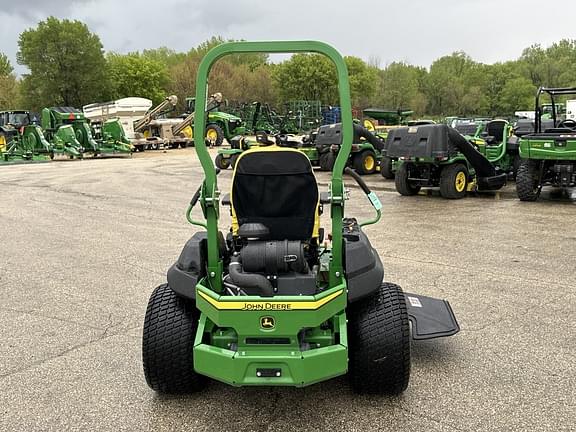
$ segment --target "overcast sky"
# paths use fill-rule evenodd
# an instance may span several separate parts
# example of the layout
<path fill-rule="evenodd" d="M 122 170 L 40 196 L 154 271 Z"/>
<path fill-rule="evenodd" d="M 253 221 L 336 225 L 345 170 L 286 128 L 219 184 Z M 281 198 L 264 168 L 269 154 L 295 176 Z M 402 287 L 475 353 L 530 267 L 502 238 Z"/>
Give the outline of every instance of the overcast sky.
<path fill-rule="evenodd" d="M 51 15 L 61 18 L 79 19 L 101 38 L 105 50 L 123 53 L 164 46 L 180 51 L 186 51 L 214 35 L 237 39 L 256 40 L 283 39 L 315 39 L 330 43 L 345 55 L 356 55 L 366 60 L 377 59 L 382 67 L 393 60 L 428 66 L 437 57 L 459 50 L 465 51 L 476 60 L 488 63 L 517 58 L 525 47 L 538 42 L 545 46 L 564 38 L 576 39 L 573 12 L 574 0 L 557 0 L 553 2 L 538 0 L 371 0 L 360 1 L 318 0 L 214 0 L 210 1 L 188 0 L 0 0 L 0 51 L 6 52 L 19 74 L 26 70 L 16 64 L 17 39 L 22 31 Z"/>

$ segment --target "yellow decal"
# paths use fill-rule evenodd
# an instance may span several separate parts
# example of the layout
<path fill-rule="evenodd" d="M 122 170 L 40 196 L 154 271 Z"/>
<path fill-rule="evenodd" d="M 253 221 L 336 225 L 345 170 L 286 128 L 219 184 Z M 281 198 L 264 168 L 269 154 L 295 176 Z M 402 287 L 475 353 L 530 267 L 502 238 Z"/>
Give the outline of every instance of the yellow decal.
<path fill-rule="evenodd" d="M 320 299 L 315 301 L 247 301 L 220 301 L 213 298 L 207 294 L 201 291 L 196 291 L 200 296 L 218 310 L 233 310 L 256 311 L 278 311 L 301 310 L 315 310 L 319 308 L 342 294 L 345 290 L 340 290 Z"/>

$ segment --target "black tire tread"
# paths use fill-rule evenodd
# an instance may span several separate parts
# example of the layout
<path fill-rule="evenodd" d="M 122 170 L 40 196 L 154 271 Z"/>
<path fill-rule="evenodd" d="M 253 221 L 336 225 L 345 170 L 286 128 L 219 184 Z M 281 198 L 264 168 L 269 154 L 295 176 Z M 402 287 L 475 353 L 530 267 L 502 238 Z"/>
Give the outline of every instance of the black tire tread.
<path fill-rule="evenodd" d="M 405 297 L 401 288 L 397 285 L 389 283 L 383 283 L 378 292 L 356 304 L 351 305 L 349 309 L 349 337 L 350 353 L 349 376 L 353 390 L 359 393 L 399 394 L 407 388 L 410 375 L 410 337 L 409 322 Z"/>
<path fill-rule="evenodd" d="M 518 198 L 522 201 L 536 201 L 540 194 L 540 188 L 535 188 L 537 164 L 530 160 L 522 159 L 518 168 L 516 179 L 516 190 Z"/>
<path fill-rule="evenodd" d="M 330 151 L 329 151 L 322 153 L 319 158 L 319 165 L 321 170 L 324 171 L 332 171 L 334 166 L 335 161 L 335 157 L 334 152 Z"/>
<path fill-rule="evenodd" d="M 151 295 L 146 312 L 143 333 L 142 349 L 144 373 L 148 385 L 154 390 L 161 393 L 174 394 L 195 392 L 203 389 L 207 378 L 196 373 L 193 366 L 193 353 L 194 341 L 198 324 L 199 313 L 192 303 L 178 297 L 166 283 L 157 287 Z"/>
<path fill-rule="evenodd" d="M 226 169 L 230 166 L 230 159 L 225 159 L 222 154 L 217 154 L 216 158 L 215 159 L 215 165 L 217 168 L 225 170 Z"/>
<path fill-rule="evenodd" d="M 398 168 L 397 172 L 395 174 L 395 185 L 397 192 L 404 196 L 412 196 L 417 194 L 420 190 L 420 186 L 411 184 L 408 178 L 408 167 L 406 163 L 402 163 Z"/>
<path fill-rule="evenodd" d="M 221 146 L 224 140 L 224 132 L 222 128 L 216 123 L 211 123 L 206 126 L 206 132 L 210 128 L 214 129 L 217 133 L 217 137 L 215 142 L 210 144 L 217 146 Z"/>
<path fill-rule="evenodd" d="M 380 172 L 382 176 L 383 177 L 387 179 L 394 179 L 395 175 L 392 169 L 392 159 L 385 156 L 381 158 L 380 165 Z"/>
<path fill-rule="evenodd" d="M 468 178 L 468 170 L 463 164 L 459 163 L 455 163 L 444 167 L 441 172 L 440 179 L 440 193 L 442 197 L 449 199 L 459 199 L 465 197 L 467 190 L 468 181 L 466 181 L 466 185 L 463 191 L 459 193 L 456 189 L 455 184 L 456 175 L 462 170 L 465 174 L 467 180 Z"/>
<path fill-rule="evenodd" d="M 373 170 L 369 171 L 364 168 L 364 161 L 368 156 L 372 156 L 376 164 L 376 154 L 371 150 L 365 150 L 353 156 L 353 165 L 354 169 L 358 174 L 363 175 L 373 174 L 376 170 L 376 166 L 375 164 Z"/>

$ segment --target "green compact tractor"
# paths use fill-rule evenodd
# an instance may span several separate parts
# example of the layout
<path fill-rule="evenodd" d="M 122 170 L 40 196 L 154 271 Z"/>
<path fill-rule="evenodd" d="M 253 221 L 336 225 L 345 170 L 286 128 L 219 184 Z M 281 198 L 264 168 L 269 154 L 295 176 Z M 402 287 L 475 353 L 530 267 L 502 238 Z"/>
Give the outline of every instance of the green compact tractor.
<path fill-rule="evenodd" d="M 33 123 L 31 114 L 27 111 L 13 111 L 0 111 L 0 162 L 37 161 L 46 160 L 49 153 L 50 147 L 44 136 L 41 128 L 37 125 Z"/>
<path fill-rule="evenodd" d="M 505 120 L 493 120 L 486 125 L 487 134 L 481 139 L 466 138 L 453 128 L 443 124 L 438 124 L 399 128 L 390 131 L 386 143 L 386 155 L 392 159 L 395 167 L 395 189 L 402 195 L 408 196 L 417 194 L 422 187 L 439 187 L 441 196 L 451 199 L 463 198 L 468 191 L 491 191 L 500 189 L 505 185 L 508 175 L 512 175 L 518 149 L 517 139 L 509 134 L 510 126 Z"/>
<path fill-rule="evenodd" d="M 352 143 L 353 132 L 347 68 L 340 54 L 328 45 L 318 42 L 287 42 L 234 42 L 222 44 L 209 51 L 199 65 L 196 89 L 197 105 L 205 107 L 207 80 L 211 66 L 226 54 L 248 52 L 288 53 L 310 51 L 327 55 L 336 66 L 343 117 L 342 145 L 333 169 L 329 192 L 320 194 L 310 161 L 301 151 L 273 144 L 242 152 L 235 166 L 230 193 L 221 197 L 217 182 L 218 171 L 213 165 L 205 143 L 197 142 L 195 147 L 205 175 L 201 186 L 191 200 L 187 214 L 188 221 L 202 228 L 187 241 L 177 261 L 168 271 L 168 282 L 155 289 L 148 303 L 143 332 L 143 363 L 146 380 L 151 388 L 160 393 L 182 393 L 202 390 L 210 378 L 235 386 L 305 386 L 348 373 L 353 387 L 358 392 L 400 393 L 407 387 L 410 369 L 410 338 L 425 339 L 455 334 L 460 330 L 447 301 L 405 293 L 397 285 L 382 282 L 383 267 L 362 226 L 379 221 L 381 203 L 354 171 L 348 170 L 366 194 L 378 214 L 374 219 L 360 224 L 344 214 L 345 194 L 343 174 Z M 220 202 L 230 207 L 232 226 L 226 237 L 219 231 Z M 331 220 L 331 242 L 325 241 L 319 218 L 324 206 L 328 206 Z M 197 111 L 194 129 L 204 133 L 206 112 Z M 198 202 L 206 221 L 193 220 L 192 211 Z"/>
<path fill-rule="evenodd" d="M 556 97 L 576 96 L 576 88 L 539 88 L 536 97 L 536 115 L 533 133 L 525 134 L 520 138 L 520 153 L 521 161 L 516 180 L 516 188 L 519 199 L 523 201 L 537 201 L 544 184 L 562 188 L 576 187 L 576 120 L 564 117 L 558 106 L 564 106 L 556 103 Z M 546 113 L 539 101 L 544 94 L 549 96 L 552 104 L 545 104 L 552 108 Z M 548 125 L 545 119 L 551 115 Z"/>
<path fill-rule="evenodd" d="M 236 116 L 219 110 L 222 100 L 222 95 L 217 93 L 211 97 L 208 109 L 207 123 L 205 128 L 206 136 L 206 140 L 212 145 L 221 146 L 225 138 L 229 143 L 234 137 L 245 134 L 245 128 L 242 124 L 242 119 Z M 186 98 L 187 111 L 189 115 L 195 112 L 196 104 L 196 98 Z M 214 98 L 217 94 L 220 98 Z"/>
<path fill-rule="evenodd" d="M 51 146 L 51 157 L 60 154 L 67 155 L 71 158 L 83 158 L 84 153 L 98 154 L 98 144 L 94 139 L 89 125 L 82 112 L 72 107 L 52 107 L 50 108 L 44 108 L 41 113 L 41 125 L 44 131 L 45 135 Z"/>

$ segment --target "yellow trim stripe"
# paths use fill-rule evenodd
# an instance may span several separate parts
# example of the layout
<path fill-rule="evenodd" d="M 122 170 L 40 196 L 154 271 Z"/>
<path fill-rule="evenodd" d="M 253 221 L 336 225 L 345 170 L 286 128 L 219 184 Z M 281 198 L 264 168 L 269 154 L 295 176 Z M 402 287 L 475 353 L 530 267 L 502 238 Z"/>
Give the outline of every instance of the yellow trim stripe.
<path fill-rule="evenodd" d="M 213 298 L 209 295 L 201 291 L 196 291 L 200 296 L 218 310 L 231 310 L 264 311 L 276 311 L 299 310 L 315 310 L 326 304 L 342 294 L 345 291 L 342 289 L 318 300 L 314 301 L 227 301 L 220 301 Z"/>

